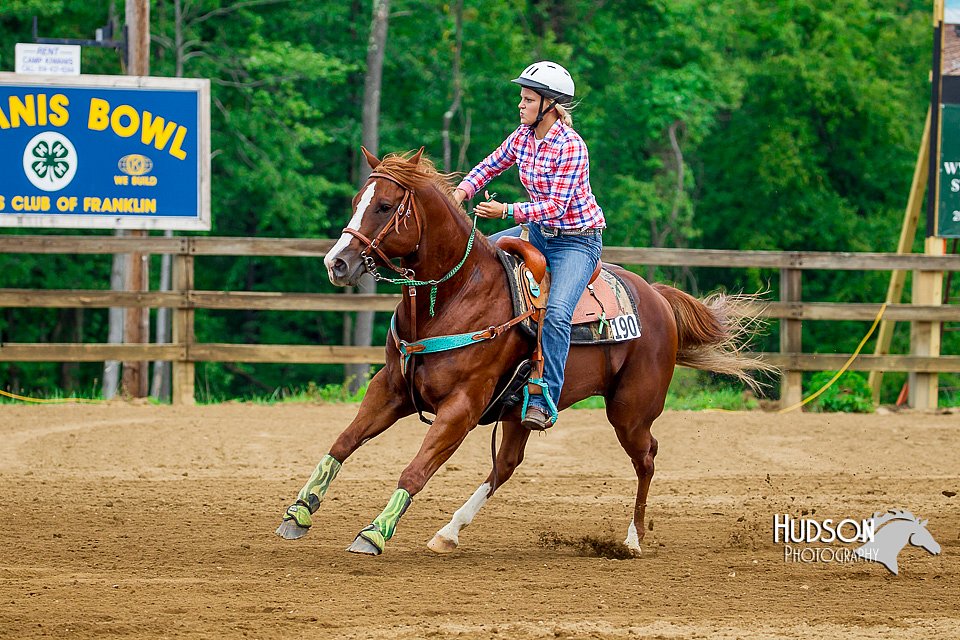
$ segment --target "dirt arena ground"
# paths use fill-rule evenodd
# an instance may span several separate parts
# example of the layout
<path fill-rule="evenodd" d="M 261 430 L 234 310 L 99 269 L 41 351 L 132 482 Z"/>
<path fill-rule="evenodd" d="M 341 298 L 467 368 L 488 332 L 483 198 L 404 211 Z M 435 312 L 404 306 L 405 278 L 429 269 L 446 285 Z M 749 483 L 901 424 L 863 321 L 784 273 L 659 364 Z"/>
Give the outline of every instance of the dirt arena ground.
<path fill-rule="evenodd" d="M 585 541 L 623 541 L 637 480 L 601 411 L 567 412 L 554 430 L 531 441 L 524 464 L 462 535 L 460 551 L 444 557 L 433 554 L 424 545 L 483 480 L 489 465 L 489 429 L 479 428 L 415 500 L 383 557 L 349 555 L 344 549 L 384 506 L 403 467 L 417 450 L 425 427 L 412 418 L 361 449 L 342 469 L 306 538 L 290 543 L 272 535 L 280 516 L 335 436 L 356 413 L 351 405 L 159 407 L 117 404 L 106 406 L 0 406 L 0 637 L 7 638 L 450 638 L 960 638 L 960 494 L 960 416 L 908 414 L 873 416 L 676 412 L 661 416 L 654 431 L 661 444 L 648 512 L 651 522 L 641 559 L 619 560 L 597 557 Z M 890 507 L 904 507 L 929 520 L 928 530 L 943 547 L 939 557 L 908 545 L 899 555 L 899 577 L 875 562 L 850 564 L 785 562 L 783 546 L 772 542 L 773 514 L 863 518 Z"/>

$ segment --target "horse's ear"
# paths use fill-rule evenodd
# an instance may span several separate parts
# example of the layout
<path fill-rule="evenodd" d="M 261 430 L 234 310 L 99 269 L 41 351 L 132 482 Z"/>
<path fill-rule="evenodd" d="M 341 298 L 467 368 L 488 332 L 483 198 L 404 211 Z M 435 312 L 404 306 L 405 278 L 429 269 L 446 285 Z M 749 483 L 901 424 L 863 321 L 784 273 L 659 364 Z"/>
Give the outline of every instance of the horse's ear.
<path fill-rule="evenodd" d="M 361 146 L 361 149 L 371 169 L 375 171 L 381 162 L 377 157 L 368 151 L 365 147 Z"/>
<path fill-rule="evenodd" d="M 415 167 L 418 165 L 422 155 L 425 147 L 422 146 L 416 154 L 411 158 L 410 157 L 409 163 Z"/>

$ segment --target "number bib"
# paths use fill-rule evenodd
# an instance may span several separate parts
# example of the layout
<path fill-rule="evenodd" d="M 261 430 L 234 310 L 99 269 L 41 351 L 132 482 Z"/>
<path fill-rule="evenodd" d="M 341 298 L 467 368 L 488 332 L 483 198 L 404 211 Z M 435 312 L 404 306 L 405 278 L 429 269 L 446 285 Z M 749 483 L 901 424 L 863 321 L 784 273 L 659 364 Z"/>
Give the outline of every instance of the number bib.
<path fill-rule="evenodd" d="M 616 341 L 622 341 L 639 338 L 641 335 L 639 322 L 634 314 L 626 314 L 615 317 L 609 320 L 611 338 Z"/>

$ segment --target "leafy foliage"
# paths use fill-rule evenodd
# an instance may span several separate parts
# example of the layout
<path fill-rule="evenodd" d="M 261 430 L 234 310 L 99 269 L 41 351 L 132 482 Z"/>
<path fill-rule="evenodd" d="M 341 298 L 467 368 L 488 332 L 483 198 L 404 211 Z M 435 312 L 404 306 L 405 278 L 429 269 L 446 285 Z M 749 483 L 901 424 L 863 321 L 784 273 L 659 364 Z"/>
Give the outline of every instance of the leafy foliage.
<path fill-rule="evenodd" d="M 866 379 L 862 374 L 852 371 L 846 371 L 836 381 L 812 402 L 813 410 L 821 412 L 837 412 L 872 413 L 874 409 L 871 389 Z M 820 372 L 813 375 L 810 379 L 805 393 L 814 393 L 827 385 L 837 372 Z"/>

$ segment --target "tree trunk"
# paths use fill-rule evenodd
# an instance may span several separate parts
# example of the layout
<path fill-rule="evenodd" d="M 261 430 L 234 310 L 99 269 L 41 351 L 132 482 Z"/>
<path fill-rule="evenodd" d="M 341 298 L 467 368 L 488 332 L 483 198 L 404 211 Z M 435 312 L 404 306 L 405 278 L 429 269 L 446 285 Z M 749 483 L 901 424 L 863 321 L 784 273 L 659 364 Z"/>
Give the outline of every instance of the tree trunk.
<path fill-rule="evenodd" d="M 167 400 L 170 396 L 171 383 L 170 378 L 170 361 L 154 361 L 153 374 L 150 395 L 161 400 Z M 155 341 L 158 345 L 171 342 L 171 308 L 160 308 L 157 312 Z M 164 254 L 161 258 L 159 291 L 167 292 L 171 290 L 171 279 L 172 259 L 170 254 Z M 173 232 L 168 230 L 163 234 L 167 237 L 173 237 Z"/>
<path fill-rule="evenodd" d="M 120 361 L 106 361 L 104 367 L 102 392 L 104 398 L 108 400 L 114 398 L 118 390 L 120 374 Z M 108 342 L 112 344 L 122 343 L 124 335 L 124 308 L 110 307 L 108 314 L 109 321 Z M 111 273 L 111 290 L 120 291 L 124 290 L 126 268 L 125 263 L 129 254 L 114 254 Z M 118 231 L 117 235 L 123 235 L 123 231 Z"/>
<path fill-rule="evenodd" d="M 379 124 L 383 63 L 386 44 L 389 16 L 389 0 L 374 0 L 371 27 L 367 50 L 367 66 L 362 114 L 362 145 L 375 155 L 379 154 Z M 357 346 L 371 346 L 375 312 L 358 312 L 353 334 L 353 344 Z M 350 393 L 354 393 L 369 380 L 370 366 L 366 364 L 345 366 L 345 383 Z M 376 293 L 376 281 L 368 274 L 364 274 L 358 284 L 358 293 Z M 363 184 L 369 176 L 369 167 L 362 161 L 359 177 L 359 184 Z"/>
<path fill-rule="evenodd" d="M 452 120 L 461 107 L 462 90 L 461 55 L 463 30 L 462 26 L 463 8 L 463 0 L 457 0 L 453 8 L 455 23 L 455 44 L 452 67 L 453 85 L 453 99 L 448 109 L 443 116 L 442 136 L 443 142 L 443 153 L 444 171 L 448 173 L 452 171 L 452 158 L 450 136 L 450 129 Z"/>
<path fill-rule="evenodd" d="M 184 57 L 186 52 L 184 46 L 184 18 L 182 8 L 182 0 L 174 0 L 174 40 L 173 47 L 175 59 L 175 77 L 182 77 L 184 69 Z M 166 400 L 170 397 L 171 387 L 171 367 L 169 361 L 154 361 L 150 395 L 161 400 Z M 171 308 L 161 308 L 157 311 L 155 340 L 158 345 L 171 342 Z M 161 256 L 159 291 L 170 291 L 172 276 L 172 258 L 168 253 Z M 168 230 L 163 234 L 167 237 L 173 237 L 173 232 Z"/>
<path fill-rule="evenodd" d="M 135 76 L 148 76 L 150 72 L 150 0 L 127 0 L 125 21 L 127 30 L 127 74 Z M 123 387 L 126 394 L 133 397 L 146 397 L 148 390 L 148 367 L 146 361 L 132 361 L 124 363 L 122 378 Z M 125 315 L 125 341 L 132 343 L 149 343 L 149 308 L 127 308 Z M 127 265 L 127 289 L 133 291 L 145 291 L 149 288 L 148 263 L 143 254 L 133 253 Z M 147 237 L 148 231 L 135 230 L 129 234 L 136 237 Z"/>

